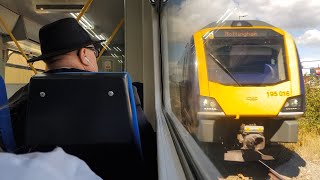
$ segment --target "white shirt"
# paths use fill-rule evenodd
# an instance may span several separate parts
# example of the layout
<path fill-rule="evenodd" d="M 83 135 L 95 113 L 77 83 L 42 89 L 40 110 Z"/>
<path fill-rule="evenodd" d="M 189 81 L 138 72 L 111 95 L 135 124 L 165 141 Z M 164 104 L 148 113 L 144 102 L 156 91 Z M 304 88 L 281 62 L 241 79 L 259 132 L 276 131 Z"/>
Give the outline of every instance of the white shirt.
<path fill-rule="evenodd" d="M 0 152 L 0 179 L 3 180 L 101 180 L 101 178 L 94 173 L 85 162 L 78 158 L 74 156 L 68 154 L 63 151 L 62 148 L 57 148 L 50 152 L 45 153 L 37 152 L 31 153 L 18 155 L 10 153 L 6 153 Z"/>

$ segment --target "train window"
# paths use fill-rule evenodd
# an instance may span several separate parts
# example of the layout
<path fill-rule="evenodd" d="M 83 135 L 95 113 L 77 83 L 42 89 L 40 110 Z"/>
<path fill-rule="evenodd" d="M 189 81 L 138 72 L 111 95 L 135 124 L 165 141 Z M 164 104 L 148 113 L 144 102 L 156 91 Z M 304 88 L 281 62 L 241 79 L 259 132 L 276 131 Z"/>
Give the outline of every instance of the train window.
<path fill-rule="evenodd" d="M 222 84 L 235 85 L 264 85 L 277 83 L 286 80 L 286 73 L 285 62 L 283 54 L 283 38 L 281 37 L 249 38 L 222 38 L 217 37 L 211 40 L 204 40 L 207 68 L 209 81 L 217 82 Z"/>
<path fill-rule="evenodd" d="M 10 90 L 7 89 L 7 93 L 8 97 L 11 97 L 14 93 L 15 92 L 25 84 L 29 82 L 29 80 L 34 74 L 34 73 L 29 66 L 20 52 L 8 50 L 7 51 L 3 51 L 8 53 L 7 60 L 7 62 L 5 63 L 3 75 L 7 88 L 10 88 Z M 45 71 L 46 70 L 46 66 L 44 62 L 40 61 L 33 64 L 34 68 L 40 73 Z"/>
<path fill-rule="evenodd" d="M 297 142 L 297 131 L 298 118 L 303 115 L 305 108 L 305 98 L 302 72 L 298 55 L 298 50 L 302 60 L 312 56 L 320 48 L 310 45 L 317 42 L 317 38 L 311 35 L 309 28 L 314 28 L 314 34 L 319 26 L 313 23 L 304 21 L 301 15 L 310 10 L 309 6 L 304 6 L 303 1 L 280 3 L 267 3 L 248 1 L 222 0 L 170 0 L 162 6 L 161 15 L 161 27 L 163 82 L 164 91 L 163 98 L 165 109 L 173 132 L 179 139 L 177 144 L 184 148 L 188 158 L 193 159 L 187 147 L 195 143 L 212 163 L 227 161 L 244 161 L 261 159 L 276 158 L 276 155 L 266 153 L 273 145 L 283 142 Z M 300 13 L 295 13 L 297 20 L 286 19 L 288 10 L 297 11 L 299 5 L 303 6 Z M 259 154 L 252 159 L 245 155 L 249 150 Z M 309 18 L 316 16 L 315 11 L 310 12 Z M 293 101 L 297 103 L 296 108 L 289 104 Z M 192 159 L 189 165 L 199 161 Z M 281 129 L 287 123 L 291 124 Z M 196 167 L 193 172 L 199 172 Z M 220 167 L 216 167 L 220 170 L 225 171 Z M 312 42 L 307 38 L 313 38 Z"/>
<path fill-rule="evenodd" d="M 28 83 L 30 78 L 33 74 L 33 73 L 22 55 L 18 52 L 10 51 L 9 49 L 8 54 L 8 61 L 6 62 L 5 71 L 5 82 L 9 84 L 11 84 Z M 34 67 L 35 67 L 37 71 L 41 72 L 45 71 L 46 65 L 42 62 L 36 62 L 38 63 L 34 63 Z"/>

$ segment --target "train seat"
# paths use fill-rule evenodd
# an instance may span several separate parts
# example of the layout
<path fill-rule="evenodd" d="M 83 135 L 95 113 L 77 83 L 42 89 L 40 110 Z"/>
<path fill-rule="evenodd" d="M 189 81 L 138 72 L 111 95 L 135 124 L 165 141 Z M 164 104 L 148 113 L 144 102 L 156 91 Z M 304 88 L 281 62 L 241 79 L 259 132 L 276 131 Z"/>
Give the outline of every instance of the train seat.
<path fill-rule="evenodd" d="M 11 152 L 15 150 L 15 144 L 14 139 L 11 122 L 9 106 L 8 105 L 7 95 L 4 81 L 2 77 L 0 75 L 0 147 L 3 147 L 6 151 Z"/>
<path fill-rule="evenodd" d="M 35 151 L 41 151 L 52 150 L 52 147 L 59 146 L 63 148 L 67 153 L 77 156 L 85 161 L 91 169 L 104 179 L 120 179 L 125 178 L 129 173 L 131 177 L 141 179 L 141 166 L 143 157 L 135 106 L 135 102 L 130 77 L 128 73 L 72 73 L 42 74 L 32 77 L 30 81 L 29 92 L 29 99 L 25 132 L 25 145 Z"/>

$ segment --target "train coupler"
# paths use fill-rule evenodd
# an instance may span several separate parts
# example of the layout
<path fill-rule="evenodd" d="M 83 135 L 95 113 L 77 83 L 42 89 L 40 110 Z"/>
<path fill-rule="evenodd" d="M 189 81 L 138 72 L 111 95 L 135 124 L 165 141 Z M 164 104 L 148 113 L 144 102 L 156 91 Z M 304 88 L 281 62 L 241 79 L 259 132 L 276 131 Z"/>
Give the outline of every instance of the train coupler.
<path fill-rule="evenodd" d="M 240 149 L 247 149 L 256 150 L 261 150 L 265 148 L 265 138 L 263 135 L 264 128 L 263 126 L 249 125 L 245 125 L 243 124 L 240 128 L 240 134 L 237 135 L 238 142 L 242 144 L 242 148 Z"/>

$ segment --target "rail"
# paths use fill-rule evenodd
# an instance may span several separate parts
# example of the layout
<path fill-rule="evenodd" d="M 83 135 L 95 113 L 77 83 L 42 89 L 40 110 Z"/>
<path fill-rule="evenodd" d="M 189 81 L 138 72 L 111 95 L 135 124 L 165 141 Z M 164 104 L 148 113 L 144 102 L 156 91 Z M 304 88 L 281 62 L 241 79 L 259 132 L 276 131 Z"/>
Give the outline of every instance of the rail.
<path fill-rule="evenodd" d="M 79 14 L 76 19 L 78 22 L 80 20 L 83 15 L 84 13 L 85 15 L 85 13 L 90 6 L 93 1 L 94 0 L 88 0 L 84 6 L 81 10 Z"/>
<path fill-rule="evenodd" d="M 97 60 L 98 62 L 100 58 L 106 49 L 109 44 L 110 44 L 114 37 L 117 33 L 122 25 L 124 21 L 124 18 L 122 18 L 118 24 L 115 29 L 112 33 L 110 37 L 107 42 L 103 45 L 103 48 L 100 52 L 98 58 L 97 56 Z"/>
<path fill-rule="evenodd" d="M 263 162 L 264 161 L 259 160 L 260 163 L 269 170 L 269 173 L 270 179 L 275 180 L 284 180 L 286 179 L 279 174 L 279 173 L 274 170 L 269 166 Z"/>

